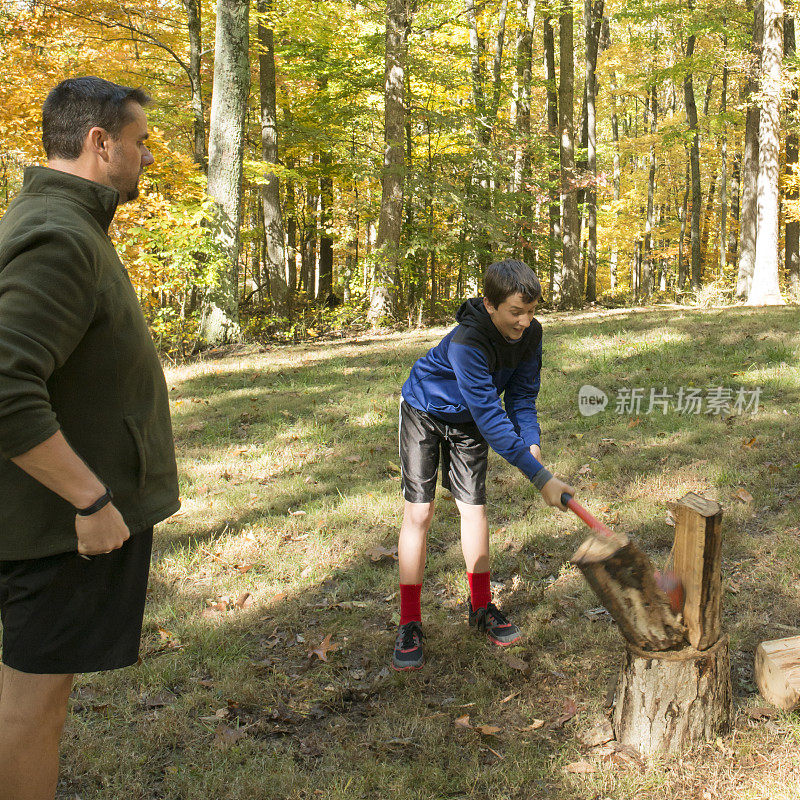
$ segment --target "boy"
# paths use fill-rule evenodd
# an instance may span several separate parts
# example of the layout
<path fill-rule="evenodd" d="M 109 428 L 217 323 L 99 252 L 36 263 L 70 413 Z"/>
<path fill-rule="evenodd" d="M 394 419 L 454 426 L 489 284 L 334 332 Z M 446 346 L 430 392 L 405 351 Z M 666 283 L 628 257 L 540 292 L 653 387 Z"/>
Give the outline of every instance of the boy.
<path fill-rule="evenodd" d="M 468 613 L 469 624 L 486 633 L 490 641 L 499 646 L 512 645 L 522 634 L 491 602 L 489 562 L 489 533 L 485 505 L 485 479 L 489 446 L 524 473 L 541 492 L 546 503 L 566 511 L 560 500 L 562 492 L 574 493 L 572 487 L 552 476 L 540 462 L 540 433 L 535 404 L 540 384 L 542 327 L 533 316 L 542 291 L 536 274 L 522 261 L 508 260 L 490 265 L 484 276 L 484 297 L 467 300 L 455 315 L 459 325 L 415 364 L 402 389 L 400 416 L 400 453 L 405 507 L 398 545 L 401 615 L 392 662 L 395 670 L 419 669 L 423 663 L 420 593 L 425 562 L 426 538 L 433 516 L 435 488 L 441 450 L 442 485 L 452 493 L 461 516 L 461 540 L 469 584 Z M 504 394 L 505 409 L 499 397 Z"/>

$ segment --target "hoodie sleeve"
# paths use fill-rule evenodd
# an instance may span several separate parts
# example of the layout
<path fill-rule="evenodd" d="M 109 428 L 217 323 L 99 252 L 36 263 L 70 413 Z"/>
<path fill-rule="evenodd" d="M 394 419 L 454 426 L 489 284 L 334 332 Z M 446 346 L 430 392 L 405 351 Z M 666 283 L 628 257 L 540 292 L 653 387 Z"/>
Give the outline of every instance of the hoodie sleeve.
<path fill-rule="evenodd" d="M 539 445 L 541 440 L 541 430 L 537 419 L 536 401 L 539 392 L 542 355 L 542 345 L 540 341 L 535 353 L 529 358 L 519 364 L 506 387 L 504 395 L 506 411 L 516 431 L 528 447 L 534 444 Z"/>
<path fill-rule="evenodd" d="M 482 351 L 478 348 L 463 344 L 452 342 L 449 351 L 450 363 L 455 374 L 459 389 L 474 420 L 490 447 L 521 471 L 541 489 L 538 478 L 550 475 L 542 464 L 531 455 L 529 447 L 515 429 L 501 403 L 499 395 L 491 377 L 486 359 Z"/>

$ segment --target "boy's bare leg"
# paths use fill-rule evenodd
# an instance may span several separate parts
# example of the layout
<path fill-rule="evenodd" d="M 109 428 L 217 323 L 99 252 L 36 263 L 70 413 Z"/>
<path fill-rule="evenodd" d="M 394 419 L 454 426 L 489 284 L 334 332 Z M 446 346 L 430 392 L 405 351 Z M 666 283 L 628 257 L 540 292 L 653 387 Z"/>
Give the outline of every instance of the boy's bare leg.
<path fill-rule="evenodd" d="M 434 503 L 413 503 L 405 501 L 404 514 L 398 542 L 399 579 L 401 584 L 421 584 L 425 567 L 427 534 L 433 518 Z"/>
<path fill-rule="evenodd" d="M 461 523 L 461 542 L 467 573 L 483 573 L 489 571 L 489 529 L 485 505 L 470 505 L 456 499 L 456 504 L 460 513 Z"/>
<path fill-rule="evenodd" d="M 0 676 L 2 691 L 0 695 L 0 800 L 54 800 L 58 776 L 59 744 L 66 716 L 67 704 L 73 681 L 73 674 L 45 675 L 23 673 L 2 664 Z"/>

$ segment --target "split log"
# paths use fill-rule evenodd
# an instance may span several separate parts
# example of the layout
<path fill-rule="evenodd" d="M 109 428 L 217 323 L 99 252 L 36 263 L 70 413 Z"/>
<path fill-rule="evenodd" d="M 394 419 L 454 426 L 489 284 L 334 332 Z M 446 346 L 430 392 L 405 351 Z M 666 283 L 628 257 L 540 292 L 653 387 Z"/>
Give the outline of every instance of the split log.
<path fill-rule="evenodd" d="M 652 653 L 628 644 L 626 658 L 620 672 L 613 718 L 614 730 L 618 743 L 634 748 L 643 755 L 660 752 L 675 753 L 695 743 L 711 740 L 729 730 L 732 712 L 732 692 L 730 674 L 728 638 L 722 636 L 712 648 L 701 652 L 689 646 L 677 651 Z"/>
<path fill-rule="evenodd" d="M 722 632 L 721 600 L 722 596 L 721 577 L 721 525 L 722 511 L 720 505 L 697 494 L 690 492 L 677 502 L 668 504 L 675 519 L 675 535 L 673 553 L 673 569 L 683 585 L 684 593 L 683 620 L 686 626 L 689 643 L 698 650 L 708 649 L 718 640 Z"/>
<path fill-rule="evenodd" d="M 656 585 L 653 566 L 648 557 L 625 535 L 610 531 L 601 536 L 593 535 L 586 540 L 572 557 L 572 563 L 578 566 L 600 601 L 617 623 L 622 634 L 632 645 L 646 650 L 663 651 L 683 644 L 685 632 L 680 616 L 671 611 L 669 597 Z"/>
<path fill-rule="evenodd" d="M 800 701 L 800 635 L 782 639 L 763 642 L 757 647 L 755 657 L 755 679 L 761 695 L 770 703 L 784 710 L 793 710 Z"/>

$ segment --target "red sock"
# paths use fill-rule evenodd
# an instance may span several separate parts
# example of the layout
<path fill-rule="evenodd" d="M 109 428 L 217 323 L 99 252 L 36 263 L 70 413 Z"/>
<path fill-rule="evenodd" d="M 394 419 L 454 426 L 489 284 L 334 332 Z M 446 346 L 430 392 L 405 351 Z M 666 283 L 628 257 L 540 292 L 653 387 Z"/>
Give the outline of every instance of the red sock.
<path fill-rule="evenodd" d="M 467 573 L 470 591 L 472 609 L 474 611 L 480 608 L 485 608 L 491 599 L 490 578 L 490 571 L 478 573 Z"/>
<path fill-rule="evenodd" d="M 421 622 L 421 584 L 401 584 L 400 585 L 401 613 L 400 618 L 400 626 L 412 621 Z"/>

